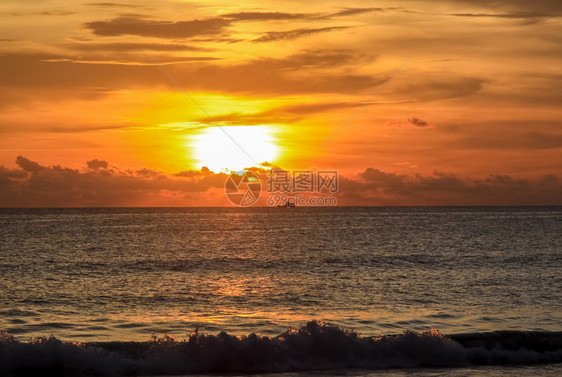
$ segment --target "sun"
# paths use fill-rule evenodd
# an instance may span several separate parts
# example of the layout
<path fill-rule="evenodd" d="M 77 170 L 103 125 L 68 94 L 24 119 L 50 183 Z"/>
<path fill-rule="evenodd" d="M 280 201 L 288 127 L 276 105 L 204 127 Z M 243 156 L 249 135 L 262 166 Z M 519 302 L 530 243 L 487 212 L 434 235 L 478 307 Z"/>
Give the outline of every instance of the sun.
<path fill-rule="evenodd" d="M 192 148 L 193 156 L 200 168 L 204 166 L 214 172 L 227 171 L 237 171 L 245 168 L 254 167 L 266 162 L 272 163 L 279 156 L 279 149 L 273 128 L 270 126 L 260 125 L 258 126 L 244 126 L 210 127 L 206 128 L 199 134 L 195 136 L 192 142 Z"/>

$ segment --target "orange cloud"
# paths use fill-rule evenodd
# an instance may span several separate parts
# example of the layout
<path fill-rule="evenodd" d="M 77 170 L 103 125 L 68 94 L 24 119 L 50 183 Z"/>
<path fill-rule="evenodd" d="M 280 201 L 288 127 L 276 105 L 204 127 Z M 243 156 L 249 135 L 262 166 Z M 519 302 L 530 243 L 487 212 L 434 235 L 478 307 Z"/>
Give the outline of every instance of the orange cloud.
<path fill-rule="evenodd" d="M 263 36 L 253 40 L 255 42 L 270 42 L 274 41 L 295 39 L 303 36 L 313 34 L 338 30 L 346 29 L 348 27 L 337 26 L 332 27 L 314 28 L 304 28 L 285 31 L 276 31 L 268 32 Z"/>
<path fill-rule="evenodd" d="M 35 160 L 77 168 L 76 162 L 99 155 L 119 166 L 133 166 L 131 172 L 92 161 L 92 171 L 78 170 L 79 175 L 113 171 L 112 180 L 152 181 L 169 184 L 188 177 L 169 173 L 199 167 L 205 163 L 194 158 L 199 133 L 213 123 L 153 63 L 158 61 L 215 120 L 226 126 L 270 126 L 275 134 L 275 147 L 282 151 L 274 164 L 294 168 L 309 164 L 309 158 L 411 54 L 413 61 L 310 162 L 311 166 L 336 168 L 350 175 L 370 165 L 390 174 L 407 174 L 412 189 L 416 172 L 429 179 L 434 170 L 455 174 L 467 190 L 485 177 L 491 172 L 527 181 L 534 188 L 542 175 L 560 176 L 562 78 L 559 68 L 562 52 L 559 28 L 562 2 L 546 0 L 527 1 L 443 0 L 438 8 L 429 0 L 402 2 L 398 8 L 391 0 L 380 0 L 375 8 L 366 8 L 363 1 L 335 2 L 261 2 L 259 7 L 244 2 L 219 9 L 203 2 L 104 2 L 70 3 L 61 10 L 59 2 L 45 0 L 32 9 L 22 2 L 8 1 L 3 19 L 3 34 L 0 58 L 0 163 L 10 167 L 19 152 Z M 411 196 L 368 185 L 356 176 L 352 182 L 366 184 L 349 199 L 349 203 L 390 201 L 439 203 L 423 191 Z M 8 180 L 19 179 L 23 189 L 31 176 L 48 175 L 50 167 L 28 172 L 34 165 L 21 159 L 18 172 L 5 173 Z M 163 187 L 162 191 L 141 189 L 135 200 L 165 203 L 163 192 L 179 194 L 178 202 L 190 205 L 195 198 L 181 199 L 182 192 Z M 458 192 L 445 191 L 443 202 L 471 202 Z M 497 182 L 483 182 L 484 186 L 497 186 Z M 116 202 L 127 198 L 116 194 Z"/>

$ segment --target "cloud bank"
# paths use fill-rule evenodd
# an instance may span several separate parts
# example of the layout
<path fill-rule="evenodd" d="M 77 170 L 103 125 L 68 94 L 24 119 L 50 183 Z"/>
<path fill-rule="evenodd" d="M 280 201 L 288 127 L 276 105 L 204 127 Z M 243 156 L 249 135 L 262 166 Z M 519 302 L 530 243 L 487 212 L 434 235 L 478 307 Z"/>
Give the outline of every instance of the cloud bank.
<path fill-rule="evenodd" d="M 17 167 L 12 169 L 0 167 L 0 207 L 73 207 L 136 206 L 222 206 L 229 205 L 223 190 L 227 173 L 214 173 L 205 168 L 169 174 L 147 168 L 136 170 L 118 168 L 103 160 L 96 159 L 88 161 L 82 169 L 73 169 L 57 165 L 45 166 L 19 155 L 16 161 Z M 455 175 L 437 172 L 430 176 L 398 174 L 373 168 L 368 168 L 354 177 L 340 177 L 340 190 L 337 196 L 339 205 L 562 205 L 562 181 L 554 175 L 547 175 L 534 180 L 518 179 L 505 175 L 492 174 L 483 179 L 461 178 Z M 265 191 L 268 171 L 260 168 L 252 168 L 260 177 Z M 265 205 L 267 193 L 263 192 L 259 204 Z"/>

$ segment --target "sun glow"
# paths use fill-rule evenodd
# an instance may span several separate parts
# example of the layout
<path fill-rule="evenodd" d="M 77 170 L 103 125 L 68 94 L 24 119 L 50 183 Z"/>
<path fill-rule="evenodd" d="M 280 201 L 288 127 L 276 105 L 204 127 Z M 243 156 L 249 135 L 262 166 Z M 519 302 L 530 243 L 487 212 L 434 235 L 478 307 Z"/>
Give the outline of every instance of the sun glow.
<path fill-rule="evenodd" d="M 199 168 L 206 166 L 212 171 L 217 172 L 229 170 L 237 171 L 245 168 L 257 166 L 265 162 L 271 163 L 279 156 L 279 150 L 272 126 L 259 125 L 261 126 L 242 126 L 218 127 L 209 127 L 204 130 L 192 140 L 192 148 L 194 155 L 194 159 L 198 161 Z"/>

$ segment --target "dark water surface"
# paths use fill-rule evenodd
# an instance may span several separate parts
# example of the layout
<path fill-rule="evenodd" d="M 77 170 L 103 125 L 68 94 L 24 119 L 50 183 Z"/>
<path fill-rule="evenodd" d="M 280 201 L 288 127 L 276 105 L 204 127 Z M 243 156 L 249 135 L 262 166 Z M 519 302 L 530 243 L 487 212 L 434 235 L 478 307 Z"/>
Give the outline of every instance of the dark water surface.
<path fill-rule="evenodd" d="M 406 330 L 438 329 L 443 334 L 476 333 L 499 330 L 556 332 L 562 330 L 562 207 L 524 208 L 507 207 L 407 208 L 337 207 L 333 208 L 290 208 L 90 209 L 0 209 L 0 327 L 19 340 L 54 334 L 58 339 L 88 342 L 146 341 L 151 334 L 184 337 L 198 327 L 200 333 L 215 334 L 222 330 L 234 335 L 256 332 L 272 337 L 314 319 L 358 332 L 365 336 L 401 334 Z"/>

